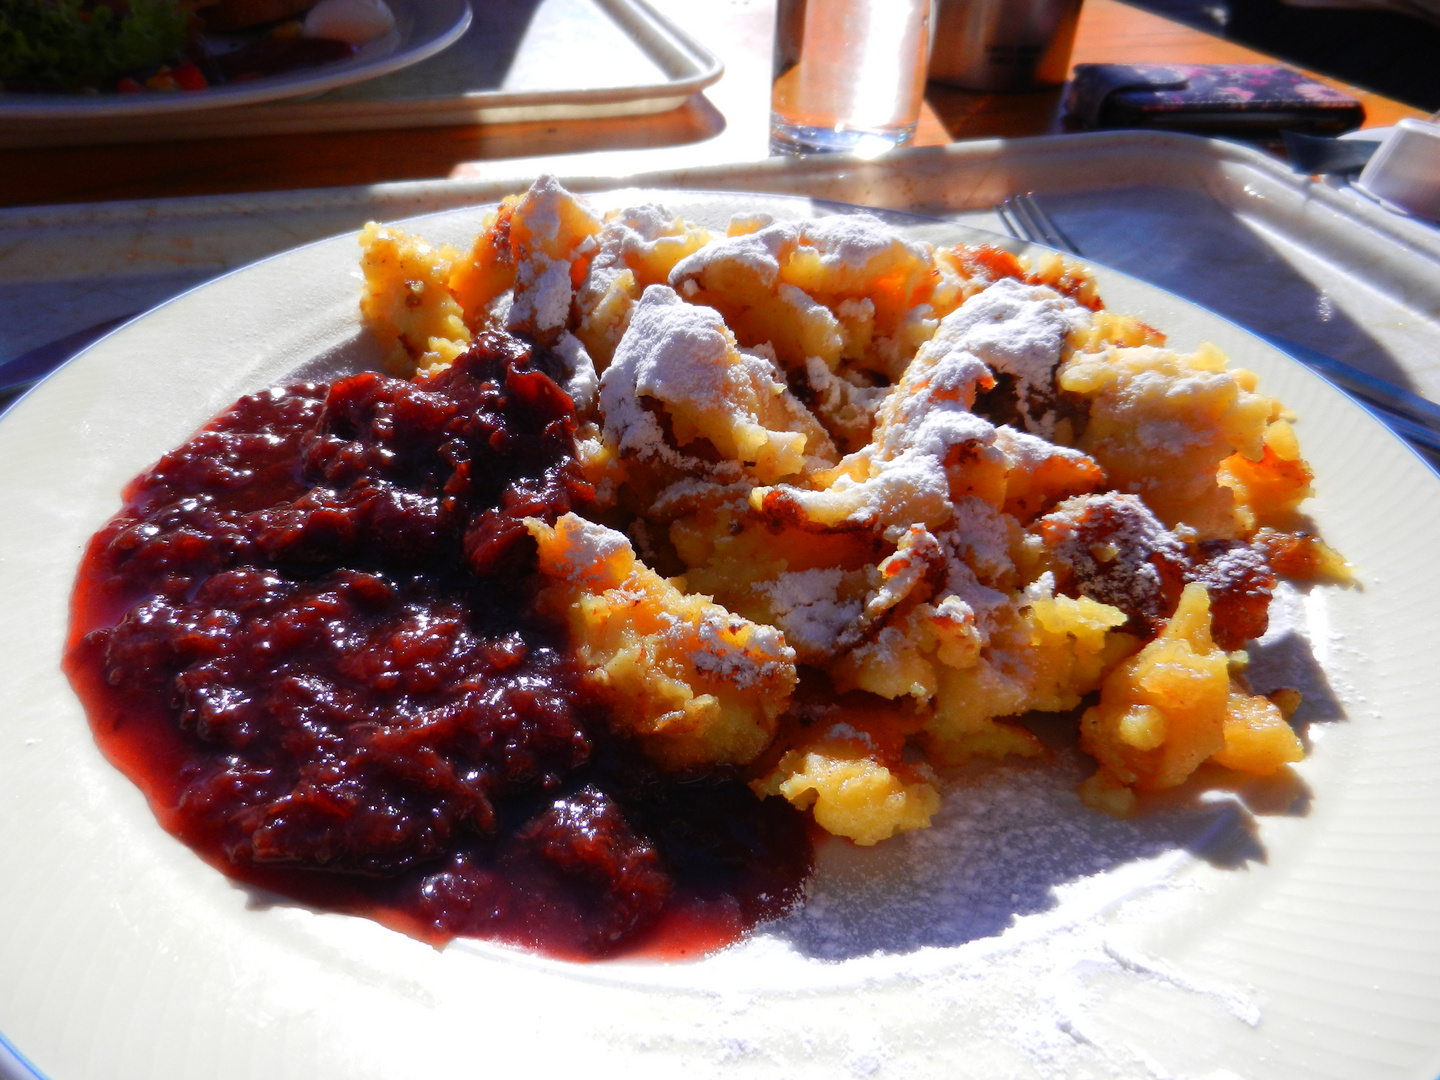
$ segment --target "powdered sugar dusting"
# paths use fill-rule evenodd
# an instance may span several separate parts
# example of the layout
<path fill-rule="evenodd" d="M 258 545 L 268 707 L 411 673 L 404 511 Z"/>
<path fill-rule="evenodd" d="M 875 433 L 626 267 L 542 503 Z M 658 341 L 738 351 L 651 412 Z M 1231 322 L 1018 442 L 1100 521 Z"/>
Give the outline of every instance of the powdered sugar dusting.
<path fill-rule="evenodd" d="M 934 338 L 921 350 L 916 362 L 936 363 L 958 354 L 983 363 L 990 372 L 1014 377 L 1018 413 L 1028 430 L 1048 437 L 1054 433 L 1054 417 L 1048 405 L 1053 397 L 1053 374 L 1059 363 L 1067 334 L 1090 323 L 1090 312 L 1045 286 L 1030 286 L 1012 278 L 1002 278 L 970 299 L 942 320 Z"/>
<path fill-rule="evenodd" d="M 795 651 L 788 647 L 782 633 L 764 624 L 752 624 L 732 616 L 716 614 L 706 616 L 697 628 L 701 648 L 691 654 L 691 660 L 699 671 L 745 689 L 771 682 L 780 677 L 783 670 L 794 662 Z M 748 630 L 742 647 L 735 643 L 729 635 Z"/>
<path fill-rule="evenodd" d="M 667 520 L 703 505 L 723 507 L 728 503 L 739 509 L 744 507 L 747 495 L 754 485 L 750 480 L 735 480 L 724 477 L 687 477 L 678 480 L 658 493 L 651 507 L 652 514 L 662 520 Z"/>
<path fill-rule="evenodd" d="M 596 238 L 596 252 L 587 269 L 585 279 L 579 290 L 580 306 L 592 305 L 616 286 L 622 276 L 631 273 L 630 267 L 649 260 L 664 243 L 675 243 L 685 232 L 685 222 L 659 204 L 647 203 L 626 208 L 608 215 Z"/>
<path fill-rule="evenodd" d="M 1011 608 L 1011 602 L 1008 594 L 982 584 L 975 571 L 960 558 L 954 558 L 948 564 L 944 592 L 948 595 L 958 597 L 975 617 L 977 626 L 981 632 L 983 642 L 988 644 L 989 634 L 997 617 Z"/>
<path fill-rule="evenodd" d="M 613 224 L 621 230 L 626 239 L 627 247 L 652 244 L 661 237 L 673 234 L 677 227 L 676 216 L 659 204 L 649 203 L 628 208 L 619 212 Z"/>
<path fill-rule="evenodd" d="M 908 251 L 917 260 L 926 260 L 928 255 L 923 246 L 900 239 L 892 228 L 873 215 L 864 212 L 820 218 L 803 224 L 800 236 L 803 242 L 820 250 L 823 263 L 834 268 L 861 272 L 875 259 L 897 249 Z"/>
<path fill-rule="evenodd" d="M 991 447 L 996 437 L 993 424 L 970 411 L 976 384 L 988 374 L 984 366 L 964 353 L 952 353 L 927 366 L 923 374 L 911 377 L 916 365 L 891 389 L 882 404 L 874 442 L 846 460 L 867 463 L 869 475 L 858 481 L 845 474 L 823 491 L 788 489 L 789 497 L 801 507 L 814 507 L 822 512 L 831 507 L 841 508 L 849 521 L 905 528 L 918 522 L 932 528 L 944 525 L 953 515 L 946 465 L 954 448 L 968 446 L 974 455 L 997 454 Z"/>
<path fill-rule="evenodd" d="M 1009 532 L 1001 513 L 983 500 L 972 496 L 956 501 L 953 526 L 939 538 L 953 559 L 961 561 L 974 569 L 981 580 L 995 582 L 1014 569 L 1009 550 Z"/>
<path fill-rule="evenodd" d="M 634 375 L 635 393 L 672 404 L 691 405 L 703 410 L 723 408 L 727 399 L 730 339 L 720 315 L 713 309 L 685 304 L 671 291 L 654 285 L 644 293 L 612 366 Z"/>
<path fill-rule="evenodd" d="M 916 1047 L 932 1047 L 921 1060 L 969 1063 L 975 1074 L 1007 1080 L 1200 1076 L 1164 1035 L 1163 1017 L 1219 1039 L 1252 1031 L 1264 1016 L 1250 989 L 1156 954 L 1141 944 L 1143 928 L 1211 903 L 1206 887 L 1185 870 L 1209 837 L 1242 830 L 1236 803 L 1198 804 L 1123 821 L 1083 809 L 1073 787 L 1092 767 L 1072 744 L 1057 740 L 1063 724 L 1039 728 L 1058 756 L 1052 765 L 1010 761 L 969 766 L 945 785 L 941 811 L 930 830 L 908 833 L 864 852 L 836 840 L 821 845 L 817 879 L 805 906 L 740 946 L 710 958 L 695 974 L 652 968 L 625 971 L 650 983 L 706 986 L 714 1001 L 710 1021 L 689 1033 L 696 1061 L 732 1066 L 735 1034 L 746 1032 L 750 1064 L 763 1068 L 793 1060 L 784 1050 L 770 1062 L 771 1047 L 787 1047 L 798 1016 L 810 1016 L 807 1029 L 849 1033 L 819 1040 L 803 1058 L 814 1067 L 797 1075 L 955 1075 L 944 1071 L 914 1073 Z M 839 1013 L 856 988 L 866 1000 L 893 986 L 905 987 L 905 1013 Z M 1131 1028 L 1116 1023 L 1113 1002 L 1140 998 L 1159 1027 Z"/>
<path fill-rule="evenodd" d="M 512 330 L 522 330 L 540 334 L 553 333 L 565 327 L 573 294 L 570 275 L 570 264 L 562 260 L 551 260 L 538 253 L 518 266 L 513 301 L 507 317 L 507 327 Z"/>
<path fill-rule="evenodd" d="M 798 244 L 798 231 L 794 225 L 771 225 L 754 232 L 717 240 L 678 262 L 669 274 L 669 284 L 679 290 L 686 281 L 700 278 L 708 268 L 726 263 L 742 267 L 754 275 L 757 283 L 767 288 L 773 287 L 778 278 L 781 263 Z"/>
<path fill-rule="evenodd" d="M 560 206 L 572 198 L 553 174 L 541 174 L 525 194 L 525 217 L 528 227 L 538 246 L 546 246 L 552 243 L 559 237 L 562 226 Z"/>
<path fill-rule="evenodd" d="M 1165 528 L 1138 496 L 1114 492 L 1076 496 L 1062 502 L 1039 522 L 1048 547 L 1058 563 L 1068 569 L 1085 595 L 1130 612 L 1152 612 L 1160 601 L 1162 582 L 1156 561 L 1167 559 L 1178 567 L 1186 563 L 1185 547 L 1176 535 Z"/>
<path fill-rule="evenodd" d="M 987 444 L 993 441 L 994 425 L 970 412 L 974 402 L 976 388 L 988 381 L 988 370 L 977 360 L 964 352 L 948 354 L 920 377 L 903 379 L 883 406 L 878 441 L 885 458 L 897 458 L 910 451 L 943 457 L 949 448 L 964 442 L 983 439 Z"/>
<path fill-rule="evenodd" d="M 996 444 L 1015 465 L 1024 471 L 1032 471 L 1047 461 L 1057 457 L 1072 461 L 1088 461 L 1087 455 L 1076 449 L 1055 444 L 1037 436 L 1016 429 L 1008 425 L 1001 425 L 997 430 Z"/>
<path fill-rule="evenodd" d="M 846 574 L 840 568 L 818 568 L 781 574 L 773 581 L 762 583 L 757 587 L 769 601 L 778 626 L 783 630 L 788 641 L 802 654 L 824 654 L 832 650 L 837 639 L 860 618 L 865 606 L 860 599 L 846 600 L 837 595 Z"/>
<path fill-rule="evenodd" d="M 724 384 L 715 377 L 726 368 L 727 337 L 723 322 L 715 310 L 686 304 L 668 288 L 653 286 L 647 289 L 633 311 L 630 324 L 601 380 L 600 401 L 605 417 L 605 439 L 623 453 L 649 457 L 673 456 L 658 420 L 640 399 L 647 396 L 662 402 L 697 402 L 712 408 L 724 402 Z"/>
<path fill-rule="evenodd" d="M 624 552 L 633 557 L 633 548 L 625 534 L 571 514 L 557 521 L 555 528 L 564 535 L 565 545 L 555 555 L 554 573 L 561 578 L 579 586 L 604 587 L 608 585 L 611 574 L 606 565 L 618 554 Z"/>
<path fill-rule="evenodd" d="M 553 350 L 565 364 L 565 376 L 563 388 L 573 401 L 577 412 L 582 415 L 594 407 L 599 387 L 599 381 L 593 361 L 582 343 L 571 333 L 564 331 Z"/>
<path fill-rule="evenodd" d="M 681 463 L 674 447 L 667 445 L 664 430 L 652 409 L 657 407 L 667 413 L 676 447 L 688 447 L 702 437 L 721 452 L 719 466 L 751 467 L 768 479 L 799 473 L 812 440 L 825 444 L 824 434 L 792 396 L 775 364 L 764 354 L 739 349 L 719 313 L 710 307 L 687 304 L 668 286 L 652 285 L 643 294 L 600 384 L 606 438 L 624 454 Z M 688 450 L 698 471 L 720 474 L 702 464 L 703 450 Z"/>

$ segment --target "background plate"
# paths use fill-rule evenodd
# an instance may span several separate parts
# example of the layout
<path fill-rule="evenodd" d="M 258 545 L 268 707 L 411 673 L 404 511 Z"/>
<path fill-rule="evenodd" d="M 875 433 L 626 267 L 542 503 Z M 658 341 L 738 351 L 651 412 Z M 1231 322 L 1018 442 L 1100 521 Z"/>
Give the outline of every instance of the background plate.
<path fill-rule="evenodd" d="M 100 120 L 123 117 L 157 117 L 221 107 L 281 100 L 315 94 L 375 78 L 408 67 L 445 49 L 464 33 L 472 19 L 468 0 L 386 0 L 396 17 L 396 29 L 386 36 L 364 45 L 354 58 L 299 71 L 185 92 L 93 95 L 65 95 L 0 93 L 0 121 Z"/>
<path fill-rule="evenodd" d="M 1104 1076 L 1433 1078 L 1440 1060 L 1440 731 L 1433 722 L 1440 585 L 1428 562 L 1440 524 L 1440 480 L 1345 397 L 1239 328 L 1170 295 L 1110 271 L 1096 272 L 1108 304 L 1165 329 L 1179 348 L 1213 339 L 1299 414 L 1297 429 L 1317 475 L 1313 513 L 1325 536 L 1360 567 L 1363 588 L 1286 593 L 1280 624 L 1258 650 L 1259 668 L 1306 685 L 1311 753 L 1291 781 L 1231 791 L 1182 791 L 1155 813 L 1120 823 L 1083 810 L 1072 790 L 1085 768 L 1050 727 L 1057 763 L 987 765 L 954 777 L 935 828 L 869 850 L 826 844 L 808 907 L 736 948 L 693 964 L 565 964 L 465 941 L 438 951 L 361 919 L 315 912 L 235 886 L 158 828 L 138 790 L 102 759 L 58 665 L 74 571 L 86 540 L 119 506 L 122 485 L 239 395 L 303 370 L 321 373 L 374 359 L 356 316 L 358 247 L 348 235 L 273 258 L 184 295 L 102 341 L 18 404 L 0 424 L 0 468 L 6 476 L 0 554 L 8 595 L 0 633 L 0 856 L 9 884 L 0 896 L 0 1033 L 51 1080 L 476 1077 L 512 1068 L 667 1076 Z M 835 208 L 770 196 L 619 193 L 594 198 L 605 207 L 656 198 L 689 217 L 719 226 L 738 208 L 797 218 Z M 412 226 L 433 242 L 468 242 L 482 216 L 472 209 L 424 218 Z M 946 243 L 994 239 L 961 227 L 896 217 L 908 234 Z"/>

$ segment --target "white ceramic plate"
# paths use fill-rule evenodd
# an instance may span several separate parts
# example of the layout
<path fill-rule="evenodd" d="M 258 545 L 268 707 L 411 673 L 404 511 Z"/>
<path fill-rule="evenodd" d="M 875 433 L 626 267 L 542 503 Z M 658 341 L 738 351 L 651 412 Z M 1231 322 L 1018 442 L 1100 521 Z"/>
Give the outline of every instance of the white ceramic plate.
<path fill-rule="evenodd" d="M 1165 329 L 1182 348 L 1210 338 L 1297 411 L 1303 446 L 1317 473 L 1313 513 L 1324 534 L 1361 568 L 1362 588 L 1286 593 L 1279 628 L 1259 648 L 1257 669 L 1306 688 L 1311 752 L 1290 781 L 1187 796 L 1129 823 L 1087 812 L 1072 793 L 1086 766 L 1062 745 L 1055 765 L 994 764 L 954 778 L 936 827 L 866 850 L 827 844 L 807 908 L 737 947 L 697 963 L 568 965 L 467 941 L 436 950 L 362 919 L 319 913 L 238 888 L 158 828 L 138 790 L 102 758 L 59 666 L 72 579 L 86 539 L 119 507 L 121 486 L 234 398 L 296 372 L 336 370 L 375 358 L 356 317 L 358 246 L 349 235 L 279 256 L 185 294 L 102 341 L 19 403 L 0 423 L 0 566 L 5 584 L 0 658 L 0 1031 L 29 1066 L 0 1052 L 0 1072 L 62 1080 L 347 1080 L 576 1074 L 637 1077 L 1104 1077 L 1433 1079 L 1440 1067 L 1440 682 L 1440 579 L 1431 562 L 1440 530 L 1440 481 L 1378 423 L 1320 380 L 1237 327 L 1168 294 L 1109 271 L 1098 274 L 1107 303 Z M 826 211 L 798 198 L 671 193 L 659 197 L 676 212 L 715 225 L 743 207 L 795 218 Z M 468 210 L 424 218 L 413 227 L 434 242 L 468 242 L 481 214 Z M 908 220 L 905 232 L 941 242 L 988 238 L 957 226 Z M 620 192 L 595 201 L 620 206 L 642 197 Z"/>
<path fill-rule="evenodd" d="M 468 0 L 386 0 L 396 17 L 396 28 L 388 34 L 361 47 L 355 57 L 309 69 L 191 91 L 88 95 L 0 93 L 0 120 L 23 121 L 70 120 L 100 120 L 123 117 L 155 117 L 227 106 L 259 103 L 313 95 L 394 72 L 433 56 L 459 39 L 471 22 L 472 14 Z"/>

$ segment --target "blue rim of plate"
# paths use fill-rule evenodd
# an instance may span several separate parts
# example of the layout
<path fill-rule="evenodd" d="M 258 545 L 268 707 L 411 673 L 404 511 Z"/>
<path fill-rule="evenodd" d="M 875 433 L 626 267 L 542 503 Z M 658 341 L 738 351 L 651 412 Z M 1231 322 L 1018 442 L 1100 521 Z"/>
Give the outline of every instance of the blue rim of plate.
<path fill-rule="evenodd" d="M 0 1031 L 0 1076 L 13 1077 L 17 1080 L 49 1080 L 46 1076 L 15 1047 L 4 1034 Z"/>

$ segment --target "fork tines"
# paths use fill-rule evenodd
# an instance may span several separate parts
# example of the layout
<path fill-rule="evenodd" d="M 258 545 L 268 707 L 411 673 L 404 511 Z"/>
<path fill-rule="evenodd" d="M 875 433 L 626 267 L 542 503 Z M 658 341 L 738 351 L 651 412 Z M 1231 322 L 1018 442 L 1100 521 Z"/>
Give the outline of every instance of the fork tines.
<path fill-rule="evenodd" d="M 1012 196 L 993 208 L 1007 230 L 1015 237 L 1046 245 L 1076 255 L 1083 254 L 1080 248 L 1049 215 L 1040 205 L 1031 192 L 1025 192 Z"/>

